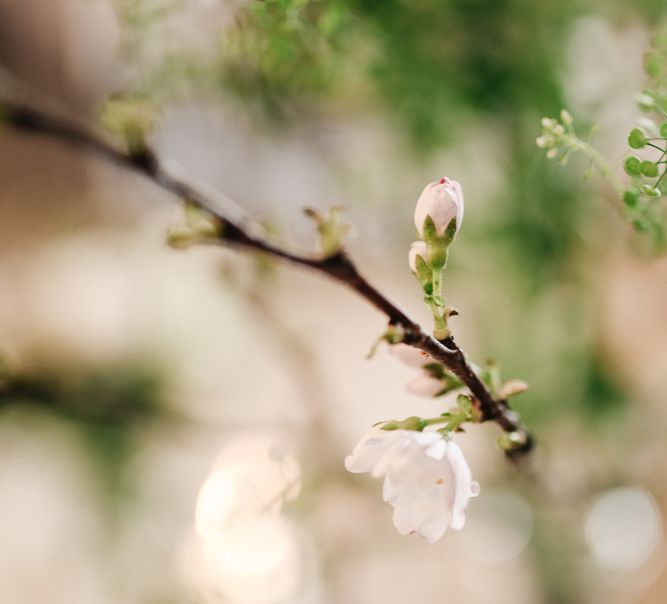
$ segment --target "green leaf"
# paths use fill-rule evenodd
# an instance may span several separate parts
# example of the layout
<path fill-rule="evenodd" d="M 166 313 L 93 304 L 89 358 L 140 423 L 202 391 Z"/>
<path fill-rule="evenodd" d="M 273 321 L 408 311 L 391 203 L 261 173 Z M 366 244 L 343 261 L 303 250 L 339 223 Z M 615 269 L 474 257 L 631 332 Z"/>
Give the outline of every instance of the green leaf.
<path fill-rule="evenodd" d="M 427 215 L 424 221 L 422 229 L 423 237 L 424 241 L 428 242 L 437 238 L 437 231 L 433 220 L 431 216 Z"/>
<path fill-rule="evenodd" d="M 452 219 L 447 226 L 444 234 L 448 244 L 451 244 L 456 234 L 457 230 L 457 219 Z"/>

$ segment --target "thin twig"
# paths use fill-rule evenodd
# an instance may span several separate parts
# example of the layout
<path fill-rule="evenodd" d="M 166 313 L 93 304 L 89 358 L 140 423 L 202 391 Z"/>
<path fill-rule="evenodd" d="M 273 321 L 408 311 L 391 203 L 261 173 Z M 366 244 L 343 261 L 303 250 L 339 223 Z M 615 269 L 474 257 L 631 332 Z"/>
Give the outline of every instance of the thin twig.
<path fill-rule="evenodd" d="M 457 376 L 471 391 L 483 421 L 494 421 L 506 432 L 515 434 L 518 446 L 507 453 L 512 458 L 521 456 L 532 448 L 532 439 L 515 412 L 511 410 L 506 400 L 497 400 L 471 367 L 462 351 L 451 336 L 440 341 L 430 335 L 360 274 L 350 257 L 343 251 L 327 257 L 298 254 L 276 246 L 254 235 L 244 225 L 228 216 L 204 193 L 196 187 L 172 175 L 163 168 L 157 156 L 148 148 L 132 154 L 121 151 L 94 134 L 69 122 L 10 99 L 1 103 L 2 112 L 5 123 L 18 130 L 48 136 L 95 154 L 122 167 L 141 174 L 179 199 L 196 205 L 213 215 L 221 224 L 221 243 L 260 252 L 320 272 L 352 289 L 386 316 L 390 324 L 401 327 L 405 335 L 404 342 L 427 353 Z"/>

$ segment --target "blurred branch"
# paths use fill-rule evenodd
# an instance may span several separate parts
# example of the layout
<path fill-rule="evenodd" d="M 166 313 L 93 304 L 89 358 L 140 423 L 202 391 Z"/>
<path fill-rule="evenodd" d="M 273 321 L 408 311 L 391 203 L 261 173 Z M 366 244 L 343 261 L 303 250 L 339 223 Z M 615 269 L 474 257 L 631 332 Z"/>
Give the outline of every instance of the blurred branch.
<path fill-rule="evenodd" d="M 496 399 L 472 368 L 462 351 L 451 336 L 439 341 L 430 335 L 363 277 L 350 257 L 342 250 L 328 256 L 303 255 L 276 246 L 252 234 L 247 226 L 233 219 L 218 207 L 209 196 L 197 188 L 172 175 L 162 166 L 158 157 L 145 145 L 128 152 L 122 151 L 85 129 L 14 100 L 0 101 L 3 120 L 7 125 L 24 132 L 49 136 L 102 157 L 122 167 L 141 174 L 179 199 L 195 205 L 209 213 L 218 221 L 221 228 L 218 240 L 222 244 L 263 253 L 314 270 L 348 286 L 387 317 L 390 325 L 399 326 L 404 332 L 404 342 L 427 353 L 446 367 L 464 382 L 474 396 L 482 421 L 494 421 L 510 436 L 514 446 L 505 451 L 510 458 L 518 457 L 532 449 L 532 439 L 515 412 L 511 410 L 506 400 Z"/>

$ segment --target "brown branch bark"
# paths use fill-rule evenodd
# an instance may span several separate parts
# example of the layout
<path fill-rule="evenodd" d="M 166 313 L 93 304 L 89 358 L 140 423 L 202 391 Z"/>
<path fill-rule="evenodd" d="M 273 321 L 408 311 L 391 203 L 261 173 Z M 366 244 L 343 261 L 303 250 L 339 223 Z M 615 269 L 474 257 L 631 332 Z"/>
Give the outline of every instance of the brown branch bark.
<path fill-rule="evenodd" d="M 162 167 L 158 158 L 149 148 L 132 154 L 120 150 L 89 131 L 20 103 L 11 100 L 0 102 L 4 122 L 13 128 L 24 132 L 49 136 L 97 155 L 129 170 L 140 173 L 177 198 L 194 204 L 215 216 L 222 226 L 221 243 L 260 252 L 320 272 L 352 289 L 386 316 L 390 324 L 400 326 L 405 334 L 405 343 L 426 352 L 457 376 L 469 389 L 483 421 L 494 421 L 507 433 L 515 433 L 517 446 L 507 453 L 510 458 L 517 458 L 530 450 L 534 441 L 506 400 L 496 399 L 472 368 L 463 353 L 451 336 L 441 341 L 428 334 L 413 320 L 361 275 L 351 258 L 343 251 L 332 256 L 322 257 L 298 254 L 276 246 L 254 235 L 245 226 L 225 215 L 206 195 L 190 185 L 172 176 Z"/>

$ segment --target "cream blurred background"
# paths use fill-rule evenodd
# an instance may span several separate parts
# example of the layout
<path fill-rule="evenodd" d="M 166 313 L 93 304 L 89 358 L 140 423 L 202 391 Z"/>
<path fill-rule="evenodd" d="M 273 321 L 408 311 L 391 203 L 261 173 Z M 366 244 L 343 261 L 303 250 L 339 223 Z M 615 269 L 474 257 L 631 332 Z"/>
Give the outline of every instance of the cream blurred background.
<path fill-rule="evenodd" d="M 397 131 L 378 111 L 333 109 L 286 130 L 265 129 L 230 106 L 192 97 L 169 107 L 154 142 L 161 156 L 235 200 L 253 218 L 277 222 L 289 244 L 311 250 L 315 240 L 300 208 L 344 204 L 356 234 L 349 247 L 361 268 L 383 291 L 426 323 L 417 287 L 407 269 L 406 251 L 412 238 L 412 204 L 424 183 L 446 172 L 464 183 L 468 213 L 445 288 L 449 299 L 463 314 L 454 327 L 457 339 L 474 360 L 493 356 L 534 388 L 518 402 L 539 440 L 530 469 L 515 470 L 495 448 L 495 426 L 473 427 L 459 439 L 482 491 L 469 507 L 467 527 L 432 545 L 396 534 L 378 481 L 345 473 L 341 460 L 372 423 L 384 419 L 442 412 L 443 401 L 416 398 L 403 390 L 410 375 L 381 349 L 372 361 L 364 356 L 384 326 L 383 318 L 349 291 L 306 272 L 282 265 L 264 276 L 252 259 L 222 248 L 175 251 L 164 245 L 166 229 L 182 220 L 179 205 L 147 181 L 53 141 L 5 130 L 0 132 L 0 351 L 5 370 L 0 382 L 13 388 L 0 402 L 0 602 L 9 604 L 226 602 L 246 604 L 450 602 L 511 603 L 663 603 L 667 595 L 664 530 L 666 510 L 667 261 L 638 254 L 625 225 L 606 212 L 604 187 L 585 189 L 567 270 L 556 270 L 537 286 L 518 249 L 493 245 L 494 219 L 507 207 L 494 205 L 507 188 L 508 121 L 488 115 L 466 120 L 456 141 L 424 158 L 407 155 Z M 92 120 L 104 99 L 132 78 L 132 69 L 116 52 L 122 37 L 112 5 L 101 0 L 0 1 L 0 64 L 42 96 Z M 625 133 L 637 117 L 631 92 L 642 87 L 641 58 L 650 30 L 639 18 L 620 23 L 600 10 L 574 18 L 563 43 L 563 90 L 573 113 L 594 111 L 601 125 L 600 144 L 621 163 Z M 186 47 L 207 48 L 206 28 L 229 22 L 237 5 L 190 0 L 164 35 L 181 36 Z M 566 178 L 557 166 L 551 178 Z"/>

